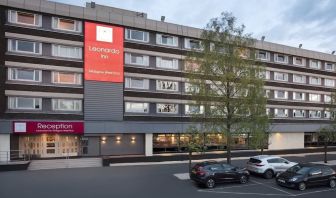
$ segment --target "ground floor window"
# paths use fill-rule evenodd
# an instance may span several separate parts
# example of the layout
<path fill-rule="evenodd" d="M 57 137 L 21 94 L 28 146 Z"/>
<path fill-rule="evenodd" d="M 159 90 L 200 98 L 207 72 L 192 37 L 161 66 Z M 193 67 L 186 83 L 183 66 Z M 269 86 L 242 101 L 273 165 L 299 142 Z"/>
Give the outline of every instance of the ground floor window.
<path fill-rule="evenodd" d="M 153 153 L 172 152 L 186 152 L 188 143 L 190 140 L 190 136 L 187 134 L 153 134 Z M 202 133 L 195 138 L 199 138 L 201 143 L 203 144 L 204 151 L 226 150 L 227 138 L 223 134 L 211 133 Z M 248 149 L 249 145 L 248 146 L 249 134 L 240 134 L 238 135 L 233 135 L 232 140 L 232 149 Z"/>
<path fill-rule="evenodd" d="M 319 134 L 315 132 L 305 132 L 304 137 L 304 146 L 307 147 L 319 147 L 324 145 L 323 137 L 319 136 Z M 336 141 L 334 142 L 329 142 L 329 145 L 332 146 L 336 146 Z"/>

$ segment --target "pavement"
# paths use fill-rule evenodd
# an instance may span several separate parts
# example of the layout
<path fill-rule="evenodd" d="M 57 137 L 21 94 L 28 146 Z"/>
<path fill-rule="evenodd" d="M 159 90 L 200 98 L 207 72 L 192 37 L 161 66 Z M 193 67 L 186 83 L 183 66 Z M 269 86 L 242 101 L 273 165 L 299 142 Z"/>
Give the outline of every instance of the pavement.
<path fill-rule="evenodd" d="M 251 176 L 250 182 L 244 185 L 234 183 L 219 185 L 212 189 L 201 188 L 193 182 L 189 180 L 187 176 L 188 164 L 184 163 L 178 163 L 176 164 L 155 164 L 149 165 L 102 167 L 46 170 L 24 171 L 0 172 L 0 198 L 28 198 L 32 197 L 37 198 L 58 198 L 62 197 L 69 198 L 102 198 L 107 197 L 124 198 L 143 198 L 170 198 L 174 197 L 211 198 L 223 197 L 234 198 L 260 198 L 269 197 L 276 198 L 291 197 L 314 198 L 336 198 L 336 189 L 331 189 L 327 187 L 322 187 L 310 188 L 303 192 L 296 190 L 284 188 L 276 185 L 274 179 L 268 180 L 255 176 Z M 291 161 L 304 162 L 318 162 L 323 161 L 323 155 L 316 155 L 294 156 L 285 157 Z M 247 161 L 246 159 L 235 159 L 232 163 L 237 166 L 244 167 Z M 332 161 L 336 160 L 336 154 L 330 154 L 328 158 Z M 335 170 L 336 166 L 332 166 Z"/>

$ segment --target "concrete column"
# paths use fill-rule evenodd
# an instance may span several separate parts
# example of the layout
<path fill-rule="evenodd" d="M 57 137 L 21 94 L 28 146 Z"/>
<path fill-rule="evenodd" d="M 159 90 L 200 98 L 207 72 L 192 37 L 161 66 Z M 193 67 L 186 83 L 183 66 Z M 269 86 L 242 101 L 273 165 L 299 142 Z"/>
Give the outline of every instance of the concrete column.
<path fill-rule="evenodd" d="M 304 134 L 303 132 L 299 133 L 295 132 L 285 132 L 287 133 L 275 132 L 277 133 L 272 133 L 269 138 L 269 147 L 268 145 L 269 150 L 273 150 L 292 149 L 299 149 L 304 148 Z"/>
<path fill-rule="evenodd" d="M 0 134 L 0 162 L 3 161 L 9 161 L 10 159 L 10 152 L 9 154 L 10 148 L 10 134 Z"/>
<path fill-rule="evenodd" d="M 153 134 L 145 134 L 145 156 L 152 156 L 153 154 Z"/>

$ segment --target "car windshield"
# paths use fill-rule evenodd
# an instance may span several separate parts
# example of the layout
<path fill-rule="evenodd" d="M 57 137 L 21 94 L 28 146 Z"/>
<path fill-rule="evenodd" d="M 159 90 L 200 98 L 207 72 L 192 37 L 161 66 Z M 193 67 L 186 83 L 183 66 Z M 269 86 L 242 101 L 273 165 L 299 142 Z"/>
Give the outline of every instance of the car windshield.
<path fill-rule="evenodd" d="M 298 165 L 296 165 L 292 167 L 287 170 L 287 172 L 297 173 L 298 174 L 302 174 L 300 175 L 308 173 L 310 169 L 310 167 L 305 167 Z"/>

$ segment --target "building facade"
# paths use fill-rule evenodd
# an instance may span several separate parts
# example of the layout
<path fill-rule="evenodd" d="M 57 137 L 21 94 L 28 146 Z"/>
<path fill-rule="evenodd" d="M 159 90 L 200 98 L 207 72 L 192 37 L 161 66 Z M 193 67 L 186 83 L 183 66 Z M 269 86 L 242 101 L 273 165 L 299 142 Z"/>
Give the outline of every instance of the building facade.
<path fill-rule="evenodd" d="M 184 152 L 189 137 L 184 133 L 191 124 L 191 114 L 205 112 L 204 107 L 191 105 L 189 90 L 193 88 L 186 82 L 185 73 L 189 66 L 184 59 L 189 50 L 199 47 L 200 29 L 148 19 L 146 14 L 88 3 L 85 7 L 74 6 L 41 0 L 6 0 L 0 2 L 0 151 L 19 150 L 21 155 L 28 154 L 40 158 L 70 156 L 129 155 L 151 155 L 164 152 Z M 281 45 L 259 40 L 256 44 L 258 59 L 266 65 L 265 82 L 265 92 L 268 98 L 267 111 L 274 115 L 270 140 L 269 149 L 286 149 L 301 148 L 318 145 L 317 130 L 322 126 L 328 124 L 331 114 L 324 106 L 330 101 L 330 94 L 335 88 L 335 67 L 336 59 L 334 55 Z M 227 139 L 220 134 L 203 134 L 204 145 L 210 150 L 221 150 Z M 234 138 L 234 149 L 247 149 L 249 136 L 243 134 Z"/>

